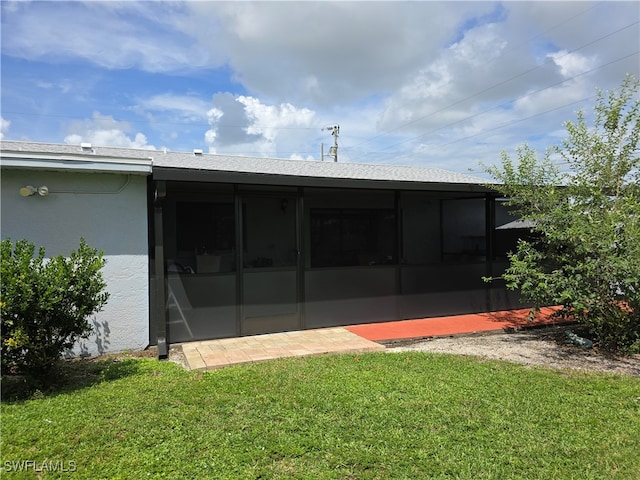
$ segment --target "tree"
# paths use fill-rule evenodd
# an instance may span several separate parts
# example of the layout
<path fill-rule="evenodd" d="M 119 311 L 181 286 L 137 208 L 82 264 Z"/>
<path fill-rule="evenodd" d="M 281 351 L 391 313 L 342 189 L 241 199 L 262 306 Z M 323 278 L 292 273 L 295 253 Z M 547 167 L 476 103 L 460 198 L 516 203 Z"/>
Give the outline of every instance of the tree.
<path fill-rule="evenodd" d="M 101 271 L 106 262 L 102 253 L 90 247 L 81 239 L 79 248 L 67 258 L 61 255 L 46 260 L 44 247 L 40 248 L 36 256 L 33 244 L 25 240 L 18 240 L 14 246 L 10 238 L 1 242 L 1 270 L 0 301 L 2 334 L 1 345 L 1 357 L 3 373 L 20 372 L 42 380 L 59 359 L 64 351 L 71 348 L 79 338 L 86 338 L 93 330 L 88 320 L 91 315 L 101 310 L 110 295 L 102 290 L 106 287 Z"/>
<path fill-rule="evenodd" d="M 576 320 L 585 325 L 602 348 L 614 351 L 640 352 L 640 98 L 640 82 L 629 75 L 619 89 L 604 93 L 598 89 L 593 124 L 589 127 L 584 113 L 579 111 L 576 122 L 565 123 L 568 135 L 560 145 L 549 150 L 542 161 L 538 159 L 534 150 L 526 145 L 518 148 L 516 162 L 503 152 L 501 166 L 484 167 L 500 183 L 492 186 L 508 199 L 513 212 L 534 224 L 530 237 L 519 241 L 516 251 L 509 254 L 510 264 L 503 277 L 511 290 L 519 289 L 523 297 L 537 306 L 560 305 L 558 315 Z"/>

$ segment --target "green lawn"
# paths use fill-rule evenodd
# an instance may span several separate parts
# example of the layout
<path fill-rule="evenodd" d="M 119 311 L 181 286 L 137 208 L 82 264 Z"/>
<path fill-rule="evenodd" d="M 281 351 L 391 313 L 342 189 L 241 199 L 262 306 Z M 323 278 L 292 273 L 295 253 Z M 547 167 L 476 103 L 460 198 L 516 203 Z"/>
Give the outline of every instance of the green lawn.
<path fill-rule="evenodd" d="M 143 479 L 258 479 L 300 478 L 309 479 L 421 479 L 638 479 L 640 475 L 640 378 L 526 368 L 501 362 L 485 362 L 462 357 L 411 352 L 308 357 L 234 367 L 205 373 L 188 372 L 171 363 L 137 359 L 74 364 L 74 371 L 83 373 L 83 381 L 54 393 L 32 395 L 27 401 L 4 401 L 2 407 L 2 478 Z M 39 469 L 46 460 L 51 470 L 36 474 L 29 463 L 27 472 L 14 472 L 23 460 L 33 460 Z"/>

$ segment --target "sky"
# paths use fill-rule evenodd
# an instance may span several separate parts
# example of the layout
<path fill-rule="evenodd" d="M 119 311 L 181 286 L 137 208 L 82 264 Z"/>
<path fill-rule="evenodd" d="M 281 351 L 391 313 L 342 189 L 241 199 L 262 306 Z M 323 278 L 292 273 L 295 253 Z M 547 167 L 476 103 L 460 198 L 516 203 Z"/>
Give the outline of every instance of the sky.
<path fill-rule="evenodd" d="M 392 1 L 316 2 L 304 1 L 186 1 L 1 1 L 1 85 L 0 138 L 14 140 L 186 151 L 200 149 L 212 153 L 320 161 L 332 161 L 328 148 L 338 141 L 338 161 L 442 168 L 467 174 L 499 162 L 502 150 L 513 157 L 518 146 L 526 143 L 542 153 L 565 136 L 564 121 L 575 120 L 577 110 L 591 111 L 598 88 L 605 91 L 618 88 L 628 73 L 640 76 L 640 2 L 538 1 L 532 2 Z"/>

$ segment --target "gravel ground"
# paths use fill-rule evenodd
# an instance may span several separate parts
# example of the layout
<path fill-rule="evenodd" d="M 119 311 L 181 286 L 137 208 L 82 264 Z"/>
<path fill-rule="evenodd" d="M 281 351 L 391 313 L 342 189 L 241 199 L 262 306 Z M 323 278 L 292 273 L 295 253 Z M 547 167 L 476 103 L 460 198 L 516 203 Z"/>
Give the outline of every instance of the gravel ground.
<path fill-rule="evenodd" d="M 434 338 L 410 342 L 388 344 L 387 352 L 417 351 L 435 352 L 475 356 L 483 358 L 507 361 L 530 366 L 542 366 L 563 369 L 573 369 L 640 376 L 640 354 L 629 357 L 613 357 L 601 354 L 596 348 L 588 349 L 568 344 L 566 333 L 571 327 L 556 327 L 508 333 L 476 334 Z"/>

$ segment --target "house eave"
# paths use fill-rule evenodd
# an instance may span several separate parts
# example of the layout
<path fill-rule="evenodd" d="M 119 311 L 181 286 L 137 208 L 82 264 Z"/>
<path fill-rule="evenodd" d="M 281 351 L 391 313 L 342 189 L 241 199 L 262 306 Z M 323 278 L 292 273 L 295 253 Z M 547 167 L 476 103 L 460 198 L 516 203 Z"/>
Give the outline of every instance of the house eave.
<path fill-rule="evenodd" d="M 494 191 L 481 184 L 459 183 L 413 181 L 349 178 L 322 177 L 260 173 L 250 172 L 238 172 L 215 170 L 196 170 L 153 166 L 153 180 L 196 182 L 242 184 L 305 187 L 366 189 L 397 190 L 436 191 L 453 191 L 483 193 L 488 193 Z"/>
<path fill-rule="evenodd" d="M 150 175 L 152 171 L 152 159 L 134 159 L 107 157 L 95 157 L 64 155 L 56 155 L 28 152 L 20 152 L 2 151 L 0 157 L 0 168 L 44 170 L 53 171 L 96 173 L 109 173 Z"/>

